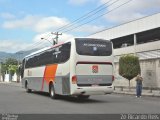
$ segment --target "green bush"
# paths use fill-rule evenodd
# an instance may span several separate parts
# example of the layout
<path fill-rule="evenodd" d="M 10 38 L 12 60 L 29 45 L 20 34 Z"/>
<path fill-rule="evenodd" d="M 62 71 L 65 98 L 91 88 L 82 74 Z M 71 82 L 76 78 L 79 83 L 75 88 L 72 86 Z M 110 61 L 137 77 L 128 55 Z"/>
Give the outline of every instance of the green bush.
<path fill-rule="evenodd" d="M 130 86 L 130 80 L 137 76 L 141 71 L 140 72 L 140 67 L 139 58 L 136 56 L 129 54 L 127 55 L 123 55 L 125 56 L 120 57 L 119 64 L 119 74 L 125 78 L 129 80 L 129 88 Z"/>

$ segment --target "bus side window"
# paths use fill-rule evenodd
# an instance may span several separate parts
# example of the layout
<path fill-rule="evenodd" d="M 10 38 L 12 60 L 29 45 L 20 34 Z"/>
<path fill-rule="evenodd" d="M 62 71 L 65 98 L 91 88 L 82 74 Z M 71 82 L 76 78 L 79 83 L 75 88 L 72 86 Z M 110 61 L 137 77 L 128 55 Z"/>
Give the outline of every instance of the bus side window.
<path fill-rule="evenodd" d="M 63 45 L 62 46 L 60 49 L 61 53 L 59 55 L 58 59 L 59 63 L 63 63 L 67 61 L 70 57 L 70 55 L 71 43 L 67 43 Z"/>

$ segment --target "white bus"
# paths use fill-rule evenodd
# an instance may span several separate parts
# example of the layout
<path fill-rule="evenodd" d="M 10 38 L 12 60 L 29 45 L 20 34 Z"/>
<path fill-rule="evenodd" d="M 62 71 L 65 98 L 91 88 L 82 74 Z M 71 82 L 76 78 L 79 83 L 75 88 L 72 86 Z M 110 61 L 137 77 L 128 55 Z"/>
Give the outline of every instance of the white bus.
<path fill-rule="evenodd" d="M 113 60 L 113 50 L 112 52 L 113 47 L 111 42 L 106 40 L 89 38 L 75 38 L 75 39 L 64 43 L 55 45 L 49 48 L 42 49 L 27 56 L 23 59 L 21 76 L 22 78 L 22 85 L 26 90 L 27 92 L 31 92 L 32 90 L 45 92 L 49 92 L 51 98 L 56 98 L 60 95 L 76 96 L 80 98 L 87 98 L 91 95 L 96 95 L 109 94 L 113 92 L 113 86 L 112 84 L 114 79 Z"/>

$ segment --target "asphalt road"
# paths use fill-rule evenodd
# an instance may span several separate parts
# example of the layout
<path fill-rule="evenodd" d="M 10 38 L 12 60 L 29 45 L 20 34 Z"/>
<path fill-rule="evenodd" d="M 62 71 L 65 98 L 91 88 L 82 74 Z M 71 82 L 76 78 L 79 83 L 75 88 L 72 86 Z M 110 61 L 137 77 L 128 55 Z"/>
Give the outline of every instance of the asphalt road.
<path fill-rule="evenodd" d="M 136 98 L 135 96 L 123 95 L 116 94 L 97 96 L 91 96 L 90 99 L 86 100 L 80 100 L 76 98 L 70 97 L 61 97 L 60 99 L 56 100 L 52 100 L 47 93 L 40 93 L 36 92 L 32 93 L 26 93 L 24 89 L 20 87 L 7 84 L 1 84 L 0 82 L 0 113 L 10 113 L 19 114 L 23 113 L 28 114 L 76 114 L 108 114 L 113 113 L 111 114 L 120 113 L 142 113 L 140 114 L 147 113 L 160 113 L 160 98 L 152 97 L 148 97 Z"/>

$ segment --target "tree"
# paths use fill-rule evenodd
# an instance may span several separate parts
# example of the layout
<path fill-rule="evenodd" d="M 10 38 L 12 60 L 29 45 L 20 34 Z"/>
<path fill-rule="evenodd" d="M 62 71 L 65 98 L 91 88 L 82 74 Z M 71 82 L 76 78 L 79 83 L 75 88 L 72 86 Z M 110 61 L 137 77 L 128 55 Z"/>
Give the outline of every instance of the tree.
<path fill-rule="evenodd" d="M 7 58 L 9 59 L 6 59 L 4 64 L 5 68 L 6 68 L 8 69 L 4 72 L 8 72 L 13 71 L 11 69 L 12 67 L 10 66 L 14 65 L 18 65 L 18 61 L 17 60 L 12 58 Z"/>
<path fill-rule="evenodd" d="M 4 77 L 7 70 L 7 65 L 3 63 L 1 63 L 1 73 L 3 81 L 4 81 L 4 78 L 6 77 Z"/>
<path fill-rule="evenodd" d="M 127 55 L 123 55 L 125 56 L 120 57 L 119 64 L 119 74 L 125 78 L 129 80 L 129 91 L 130 89 L 130 80 L 137 76 L 139 73 L 140 75 L 141 70 L 140 72 L 140 67 L 139 58 L 136 56 L 129 54 Z"/>
<path fill-rule="evenodd" d="M 16 65 L 9 65 L 8 70 L 12 77 L 15 73 L 17 73 L 18 69 L 18 66 Z"/>
<path fill-rule="evenodd" d="M 15 73 L 18 71 L 18 61 L 17 60 L 12 58 L 8 58 L 8 60 L 7 58 L 3 64 L 2 62 L 1 69 L 2 67 L 1 71 L 3 79 L 4 82 L 4 77 L 6 73 L 6 72 L 11 74 L 12 77 L 14 74 Z"/>
<path fill-rule="evenodd" d="M 5 64 L 8 65 L 18 65 L 18 61 L 16 59 L 12 58 L 8 58 L 7 60 L 6 58 Z"/>

